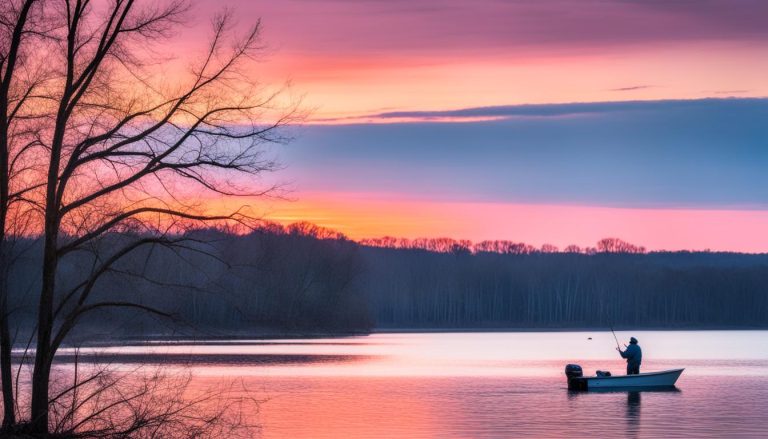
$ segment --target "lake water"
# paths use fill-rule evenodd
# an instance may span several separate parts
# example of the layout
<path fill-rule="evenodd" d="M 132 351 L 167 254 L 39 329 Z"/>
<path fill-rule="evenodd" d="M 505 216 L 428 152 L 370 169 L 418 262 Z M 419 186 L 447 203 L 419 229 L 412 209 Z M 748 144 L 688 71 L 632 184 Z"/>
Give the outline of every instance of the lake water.
<path fill-rule="evenodd" d="M 172 365 L 193 372 L 193 385 L 203 388 L 221 386 L 236 380 L 246 385 L 262 401 L 259 411 L 249 414 L 261 427 L 259 433 L 262 438 L 506 438 L 587 437 L 677 438 L 767 437 L 768 424 L 768 331 L 636 331 L 617 333 L 621 341 L 635 335 L 644 351 L 643 372 L 682 367 L 686 368 L 674 391 L 579 393 L 567 391 L 563 370 L 565 363 L 580 363 L 589 376 L 598 368 L 622 374 L 625 366 L 615 351 L 615 342 L 610 332 L 427 333 L 383 334 L 348 338 L 187 343 L 98 348 L 99 352 L 120 364 L 171 361 Z"/>

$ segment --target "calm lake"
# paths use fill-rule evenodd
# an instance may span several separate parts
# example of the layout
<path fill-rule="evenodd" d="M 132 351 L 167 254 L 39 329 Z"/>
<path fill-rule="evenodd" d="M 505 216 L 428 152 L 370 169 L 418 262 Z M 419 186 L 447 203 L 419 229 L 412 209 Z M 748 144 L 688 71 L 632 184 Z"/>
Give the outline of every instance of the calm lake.
<path fill-rule="evenodd" d="M 245 384 L 263 401 L 253 417 L 261 425 L 260 434 L 263 438 L 402 438 L 609 437 L 657 438 L 662 437 L 764 437 L 768 431 L 768 331 L 639 331 L 617 333 L 623 344 L 632 335 L 638 338 L 644 353 L 643 372 L 682 367 L 686 368 L 674 391 L 576 393 L 567 391 L 563 368 L 566 363 L 580 363 L 589 376 L 598 368 L 622 374 L 626 366 L 615 351 L 614 337 L 608 332 L 424 333 L 375 334 L 367 337 L 186 343 L 98 348 L 119 364 L 170 361 L 172 365 L 192 372 L 194 386 L 223 386 L 236 380 Z"/>

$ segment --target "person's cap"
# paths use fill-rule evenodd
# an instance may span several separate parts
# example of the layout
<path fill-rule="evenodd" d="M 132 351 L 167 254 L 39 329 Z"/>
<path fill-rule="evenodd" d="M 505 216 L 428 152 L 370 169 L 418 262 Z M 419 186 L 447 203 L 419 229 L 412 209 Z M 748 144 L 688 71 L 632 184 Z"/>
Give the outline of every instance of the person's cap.
<path fill-rule="evenodd" d="M 631 337 L 630 339 L 630 343 L 635 344 L 638 342 L 636 338 L 635 337 Z"/>

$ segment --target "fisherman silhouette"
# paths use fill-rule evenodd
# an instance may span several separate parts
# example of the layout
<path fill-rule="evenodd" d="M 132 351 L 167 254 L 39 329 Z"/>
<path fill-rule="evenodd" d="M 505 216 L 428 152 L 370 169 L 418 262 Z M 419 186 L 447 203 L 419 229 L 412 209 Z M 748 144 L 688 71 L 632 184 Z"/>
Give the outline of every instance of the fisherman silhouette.
<path fill-rule="evenodd" d="M 621 351 L 619 347 L 616 348 L 620 355 L 627 360 L 627 375 L 639 374 L 639 371 L 642 359 L 642 351 L 636 338 L 631 337 L 629 346 L 625 345 L 627 350 Z"/>

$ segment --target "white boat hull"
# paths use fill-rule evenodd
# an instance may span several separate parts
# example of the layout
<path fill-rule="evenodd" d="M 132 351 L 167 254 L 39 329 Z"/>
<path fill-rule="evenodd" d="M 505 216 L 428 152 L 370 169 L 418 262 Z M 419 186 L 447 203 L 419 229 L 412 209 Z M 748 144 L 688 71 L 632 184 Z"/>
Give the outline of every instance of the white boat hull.
<path fill-rule="evenodd" d="M 609 376 L 606 377 L 600 376 L 572 378 L 575 382 L 569 382 L 569 387 L 578 390 L 620 389 L 664 388 L 674 386 L 684 369 L 674 369 L 665 371 L 643 373 L 635 375 Z"/>

